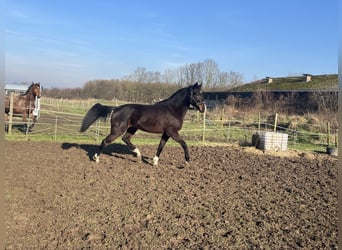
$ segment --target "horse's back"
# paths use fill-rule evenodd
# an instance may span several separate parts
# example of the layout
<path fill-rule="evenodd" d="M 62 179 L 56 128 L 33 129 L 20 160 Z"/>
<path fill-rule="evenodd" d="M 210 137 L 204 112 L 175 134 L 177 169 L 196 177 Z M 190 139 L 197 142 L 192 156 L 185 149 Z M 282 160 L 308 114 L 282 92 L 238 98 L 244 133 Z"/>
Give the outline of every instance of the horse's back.
<path fill-rule="evenodd" d="M 29 102 L 27 105 L 26 101 L 26 97 L 22 95 L 14 95 L 13 100 L 13 112 L 14 114 L 18 114 L 29 113 L 30 109 L 32 111 L 35 107 L 35 106 L 34 102 Z M 5 99 L 5 113 L 7 113 L 7 115 L 10 111 L 10 106 L 11 100 L 10 96 L 6 96 Z"/>
<path fill-rule="evenodd" d="M 177 124 L 170 124 L 170 120 L 175 120 L 170 118 L 172 115 L 166 105 L 161 105 L 153 104 L 155 105 L 133 104 L 125 104 L 125 105 L 118 107 L 116 111 L 113 113 L 113 117 L 114 121 L 127 121 L 128 127 L 135 127 L 139 129 L 147 132 L 158 133 L 162 133 L 171 126 L 178 127 L 182 126 L 177 121 Z"/>

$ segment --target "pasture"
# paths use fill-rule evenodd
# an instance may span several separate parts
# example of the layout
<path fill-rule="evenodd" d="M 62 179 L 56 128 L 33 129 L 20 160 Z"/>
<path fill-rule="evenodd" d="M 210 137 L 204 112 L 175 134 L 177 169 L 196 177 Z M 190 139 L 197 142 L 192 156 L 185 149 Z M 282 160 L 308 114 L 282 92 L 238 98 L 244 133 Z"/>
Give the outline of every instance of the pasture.
<path fill-rule="evenodd" d="M 11 135 L 5 134 L 6 140 L 45 141 L 99 143 L 109 133 L 110 127 L 110 123 L 108 118 L 106 122 L 100 121 L 96 122 L 89 130 L 84 133 L 80 133 L 79 130 L 84 116 L 91 106 L 98 102 L 107 105 L 117 106 L 124 103 L 115 100 L 111 101 L 107 101 L 91 99 L 87 100 L 68 100 L 48 98 L 45 97 L 41 99 L 41 105 L 40 118 L 36 123 L 34 129 L 28 134 L 23 133 L 17 120 Z M 257 113 L 233 110 L 227 107 L 224 109 L 215 109 L 202 114 L 197 111 L 189 110 L 185 117 L 184 124 L 180 133 L 186 140 L 189 145 L 193 144 L 198 145 L 218 145 L 237 144 L 247 146 L 251 144 L 252 136 L 257 130 L 266 131 L 274 131 L 274 114 L 263 112 Z M 276 128 L 278 132 L 283 132 L 289 135 L 288 147 L 291 149 L 306 150 L 320 152 L 325 152 L 327 141 L 327 120 L 331 125 L 331 132 L 330 139 L 331 145 L 338 141 L 337 134 L 338 123 L 334 117 L 321 117 L 314 114 L 309 114 L 302 116 L 295 116 L 279 114 Z M 160 135 L 145 133 L 139 130 L 132 140 L 136 145 L 158 144 L 160 139 Z M 168 144 L 176 145 L 173 140 L 169 140 Z M 119 138 L 116 142 L 122 141 Z"/>
<path fill-rule="evenodd" d="M 248 147 L 232 146 L 190 146 L 191 164 L 184 166 L 182 147 L 167 144 L 160 158 L 159 167 L 152 167 L 152 159 L 157 146 L 139 146 L 145 161 L 138 163 L 133 155 L 121 144 L 114 143 L 107 147 L 99 164 L 89 159 L 97 145 L 92 143 L 81 143 L 25 141 L 5 141 L 5 155 L 6 177 L 5 182 L 6 234 L 5 249 L 282 249 L 337 249 L 337 159 L 324 154 L 292 152 L 276 153 L 263 153 Z"/>

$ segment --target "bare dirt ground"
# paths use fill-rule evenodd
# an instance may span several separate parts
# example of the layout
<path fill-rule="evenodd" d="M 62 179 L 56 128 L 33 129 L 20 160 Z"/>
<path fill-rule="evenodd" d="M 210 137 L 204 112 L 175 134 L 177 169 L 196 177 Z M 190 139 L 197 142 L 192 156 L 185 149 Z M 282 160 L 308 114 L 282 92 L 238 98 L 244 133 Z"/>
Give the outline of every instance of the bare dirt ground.
<path fill-rule="evenodd" d="M 156 146 L 139 146 L 145 161 L 138 163 L 133 155 L 122 144 L 113 144 L 108 147 L 105 154 L 101 155 L 100 163 L 91 162 L 89 157 L 98 145 L 38 142 L 7 142 L 5 144 L 6 161 L 6 238 L 5 245 L 6 249 L 271 249 L 337 249 L 338 230 L 337 225 L 337 160 L 331 156 L 296 152 L 292 154 L 268 154 L 239 147 L 190 147 L 191 163 L 183 167 L 183 153 L 181 147 L 166 146 L 161 156 L 158 168 L 151 165 Z"/>

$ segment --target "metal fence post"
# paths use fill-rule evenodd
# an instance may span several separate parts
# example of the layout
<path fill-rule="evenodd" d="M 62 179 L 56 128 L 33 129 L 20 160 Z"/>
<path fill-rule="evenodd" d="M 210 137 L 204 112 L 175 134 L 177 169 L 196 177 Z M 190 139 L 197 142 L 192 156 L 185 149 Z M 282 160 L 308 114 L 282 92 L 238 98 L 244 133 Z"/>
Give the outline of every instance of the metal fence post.
<path fill-rule="evenodd" d="M 55 121 L 55 129 L 54 133 L 55 141 L 57 140 L 57 128 L 58 120 L 58 116 L 56 116 Z"/>
<path fill-rule="evenodd" d="M 14 94 L 13 90 L 10 94 L 10 109 L 9 114 L 8 129 L 8 134 L 11 135 L 12 130 L 13 114 L 13 106 L 14 98 Z"/>

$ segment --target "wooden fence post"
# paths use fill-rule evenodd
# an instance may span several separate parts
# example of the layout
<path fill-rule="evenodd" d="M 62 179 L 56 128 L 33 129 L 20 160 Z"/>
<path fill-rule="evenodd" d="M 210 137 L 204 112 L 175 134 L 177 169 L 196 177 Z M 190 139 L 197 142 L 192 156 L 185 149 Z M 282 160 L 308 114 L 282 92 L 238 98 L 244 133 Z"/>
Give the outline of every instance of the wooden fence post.
<path fill-rule="evenodd" d="M 206 119 L 206 111 L 204 111 L 203 114 L 203 119 L 202 134 L 202 142 L 205 142 L 205 131 L 206 123 L 205 125 Z"/>
<path fill-rule="evenodd" d="M 276 132 L 277 122 L 278 117 L 278 113 L 275 114 L 274 128 L 274 132 Z"/>
<path fill-rule="evenodd" d="M 229 117 L 228 120 L 228 133 L 227 140 L 229 143 L 231 132 L 231 125 L 232 117 Z"/>

